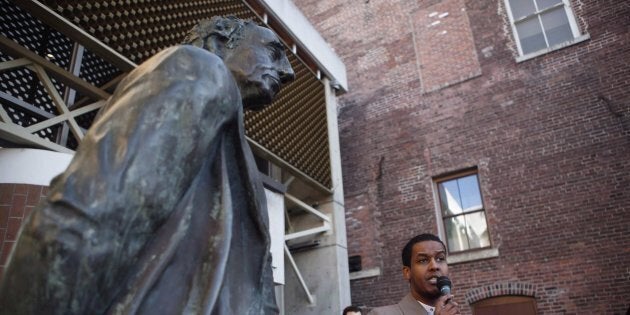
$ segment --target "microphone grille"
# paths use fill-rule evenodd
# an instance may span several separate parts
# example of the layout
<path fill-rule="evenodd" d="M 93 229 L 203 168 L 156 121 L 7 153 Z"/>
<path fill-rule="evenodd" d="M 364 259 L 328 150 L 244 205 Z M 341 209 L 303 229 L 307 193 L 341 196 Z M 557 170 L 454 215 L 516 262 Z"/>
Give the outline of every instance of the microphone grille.
<path fill-rule="evenodd" d="M 451 293 L 451 288 L 452 284 L 449 278 L 445 276 L 441 276 L 437 278 L 437 286 L 440 291 L 443 295 L 446 295 Z"/>

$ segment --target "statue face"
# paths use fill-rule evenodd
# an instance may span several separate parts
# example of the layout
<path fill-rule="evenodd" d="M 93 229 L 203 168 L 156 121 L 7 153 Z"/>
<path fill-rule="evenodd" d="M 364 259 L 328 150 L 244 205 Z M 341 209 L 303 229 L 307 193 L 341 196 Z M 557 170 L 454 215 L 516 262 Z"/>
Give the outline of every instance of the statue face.
<path fill-rule="evenodd" d="M 239 86 L 245 108 L 258 110 L 271 103 L 274 97 L 279 92 L 281 85 L 294 79 L 294 73 L 284 51 L 283 46 L 274 32 L 266 28 L 258 26 L 247 27 L 243 37 L 234 49 L 226 49 L 223 60 L 234 76 Z"/>

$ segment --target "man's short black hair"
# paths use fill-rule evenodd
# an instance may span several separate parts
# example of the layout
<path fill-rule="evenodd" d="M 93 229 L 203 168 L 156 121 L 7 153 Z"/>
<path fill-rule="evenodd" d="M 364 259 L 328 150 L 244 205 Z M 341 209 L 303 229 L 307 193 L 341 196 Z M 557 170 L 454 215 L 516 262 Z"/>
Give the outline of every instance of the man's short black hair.
<path fill-rule="evenodd" d="M 346 307 L 343 311 L 342 315 L 345 315 L 350 312 L 361 312 L 361 309 L 357 306 L 355 306 L 351 305 L 351 306 Z"/>
<path fill-rule="evenodd" d="M 435 241 L 441 243 L 446 252 L 446 246 L 438 236 L 429 233 L 425 233 L 416 236 L 409 240 L 405 246 L 402 251 L 402 262 L 404 266 L 411 267 L 411 261 L 412 249 L 415 244 L 420 242 L 427 241 Z"/>

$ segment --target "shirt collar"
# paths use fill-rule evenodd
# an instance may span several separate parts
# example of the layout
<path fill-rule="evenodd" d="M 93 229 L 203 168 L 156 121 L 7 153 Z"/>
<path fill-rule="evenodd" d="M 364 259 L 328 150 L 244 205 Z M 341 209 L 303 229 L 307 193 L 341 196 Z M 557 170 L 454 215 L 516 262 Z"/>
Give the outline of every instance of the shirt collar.
<path fill-rule="evenodd" d="M 428 305 L 425 304 L 419 301 L 416 302 L 420 303 L 423 308 L 427 311 L 428 315 L 433 315 L 435 311 L 435 307 Z"/>

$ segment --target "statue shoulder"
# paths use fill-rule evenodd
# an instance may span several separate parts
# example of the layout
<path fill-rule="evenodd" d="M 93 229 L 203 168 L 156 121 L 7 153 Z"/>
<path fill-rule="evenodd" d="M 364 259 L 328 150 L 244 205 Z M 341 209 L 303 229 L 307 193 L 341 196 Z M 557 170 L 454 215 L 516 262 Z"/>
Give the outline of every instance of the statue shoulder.
<path fill-rule="evenodd" d="M 192 75 L 198 75 L 202 76 L 213 75 L 219 77 L 231 77 L 229 70 L 220 57 L 204 49 L 189 45 L 178 45 L 166 49 L 160 52 L 144 63 L 149 63 L 149 68 L 154 64 L 156 68 L 166 72 L 177 77 L 182 76 L 188 78 Z"/>
<path fill-rule="evenodd" d="M 115 93 L 114 99 L 123 94 L 151 91 L 157 93 L 175 87 L 188 86 L 194 89 L 195 93 L 201 93 L 206 95 L 213 94 L 215 98 L 228 98 L 240 103 L 240 98 L 237 85 L 231 73 L 220 57 L 206 50 L 190 45 L 179 45 L 170 47 L 161 51 L 141 64 L 124 79 Z"/>
<path fill-rule="evenodd" d="M 171 60 L 175 59 L 182 60 L 189 59 L 194 62 L 203 62 L 208 64 L 212 64 L 223 65 L 222 59 L 213 53 L 209 52 L 209 51 L 195 46 L 189 45 L 177 45 L 165 49 L 154 56 L 153 58 L 163 55 L 163 60 Z M 185 65 L 184 61 L 181 65 Z"/>

